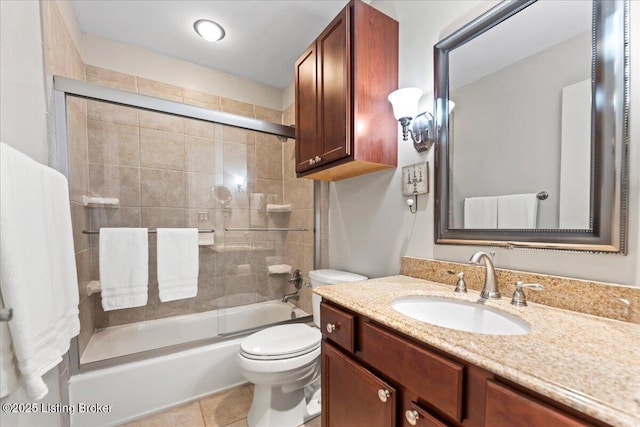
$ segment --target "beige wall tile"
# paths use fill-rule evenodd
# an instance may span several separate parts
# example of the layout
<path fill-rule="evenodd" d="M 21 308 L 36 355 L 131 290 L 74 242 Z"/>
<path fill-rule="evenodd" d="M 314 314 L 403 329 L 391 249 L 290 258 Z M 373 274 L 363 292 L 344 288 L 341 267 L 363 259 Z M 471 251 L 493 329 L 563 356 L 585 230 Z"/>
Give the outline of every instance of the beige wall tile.
<path fill-rule="evenodd" d="M 256 105 L 255 108 L 255 118 L 278 124 L 282 124 L 282 115 L 283 117 L 282 111 L 271 109 Z"/>
<path fill-rule="evenodd" d="M 250 117 L 255 117 L 254 105 L 238 101 L 223 97 L 221 97 L 221 107 L 222 111 L 245 116 Z"/>
<path fill-rule="evenodd" d="M 279 147 L 276 149 L 256 147 L 256 172 L 255 177 L 264 179 L 281 180 L 283 179 L 282 157 L 282 151 Z"/>
<path fill-rule="evenodd" d="M 60 10 L 55 2 L 49 2 L 46 19 L 48 23 L 44 28 L 43 40 L 51 54 L 45 59 L 51 62 L 46 68 L 53 74 L 73 78 L 79 80 L 85 80 L 85 75 L 84 64 L 77 48 L 74 43 L 63 19 Z"/>
<path fill-rule="evenodd" d="M 136 80 L 134 76 L 89 65 L 86 65 L 85 70 L 86 78 L 87 82 L 94 83 L 113 88 L 115 88 L 133 92 L 137 92 Z"/>
<path fill-rule="evenodd" d="M 67 116 L 68 136 L 69 148 L 77 154 L 83 159 L 86 160 L 88 155 L 87 118 L 86 111 L 87 111 L 86 100 L 70 96 L 67 99 Z"/>
<path fill-rule="evenodd" d="M 89 165 L 89 189 L 91 196 L 118 198 L 120 206 L 128 206 L 133 207 L 140 206 L 140 182 L 139 169 L 131 167 L 123 167 L 115 165 L 92 164 Z"/>
<path fill-rule="evenodd" d="M 169 84 L 140 77 L 136 77 L 137 84 L 139 93 L 159 98 L 182 102 L 182 90 L 180 87 Z"/>
<path fill-rule="evenodd" d="M 191 89 L 186 88 L 182 88 L 182 93 L 181 93 L 185 103 L 192 105 L 200 106 L 206 108 L 216 110 L 220 110 L 221 106 L 220 96 L 210 94 Z"/>
<path fill-rule="evenodd" d="M 185 188 L 186 174 L 182 172 L 156 169 L 140 169 L 140 176 L 141 206 L 146 207 L 185 207 L 186 199 Z M 183 221 L 187 218 L 183 217 Z"/>
<path fill-rule="evenodd" d="M 89 245 L 88 235 L 82 234 L 82 230 L 87 230 L 89 226 L 89 218 L 87 209 L 81 203 L 75 202 L 71 202 L 71 215 L 74 245 L 74 251 L 79 252 L 88 249 Z"/>
<path fill-rule="evenodd" d="M 89 162 L 98 163 L 114 164 L 128 166 L 139 166 L 139 148 L 138 127 L 88 120 L 89 156 Z"/>
<path fill-rule="evenodd" d="M 215 184 L 214 175 L 210 174 L 194 173 L 189 173 L 187 176 L 187 205 L 191 208 L 215 208 L 215 200 L 213 199 L 211 191 Z"/>
<path fill-rule="evenodd" d="M 229 142 L 240 143 L 250 145 L 255 145 L 255 137 L 256 133 L 248 130 L 237 128 L 229 126 L 222 126 L 222 138 L 225 142 Z"/>
<path fill-rule="evenodd" d="M 216 210 L 209 208 L 196 208 L 194 209 L 189 209 L 187 213 L 187 227 L 203 229 L 216 229 Z M 208 219 L 202 221 L 198 218 L 200 213 L 208 214 Z M 214 234 L 214 242 L 216 236 Z"/>
<path fill-rule="evenodd" d="M 102 227 L 141 227 L 141 209 L 138 207 L 131 207 L 121 206 L 117 208 L 90 209 L 90 221 L 92 230 L 98 230 Z M 96 237 L 95 241 L 96 245 L 98 240 Z"/>
<path fill-rule="evenodd" d="M 284 202 L 288 204 L 290 203 L 294 209 L 308 209 L 313 208 L 313 181 L 306 179 L 292 179 L 284 181 Z"/>
<path fill-rule="evenodd" d="M 186 209 L 180 208 L 167 208 L 143 207 L 141 212 L 142 226 L 153 229 L 164 227 L 173 228 L 185 227 L 186 223 Z"/>
<path fill-rule="evenodd" d="M 196 297 L 165 302 L 160 302 L 157 284 L 149 287 L 149 301 L 146 307 L 145 315 L 145 319 L 149 320 L 187 314 L 195 313 L 195 305 Z"/>
<path fill-rule="evenodd" d="M 184 119 L 184 131 L 185 135 L 193 136 L 201 138 L 215 139 L 215 131 L 216 125 L 210 122 L 200 120 L 192 119 Z M 221 127 L 221 124 L 216 126 Z"/>
<path fill-rule="evenodd" d="M 78 287 L 79 297 L 80 300 L 84 299 L 87 295 L 87 285 L 91 280 L 91 252 L 89 248 L 80 252 L 77 252 L 75 257 L 77 270 Z"/>
<path fill-rule="evenodd" d="M 282 204 L 283 194 L 283 185 L 282 181 L 277 180 L 263 179 L 255 179 L 255 190 L 257 193 L 261 193 L 266 196 L 265 207 L 267 203 L 276 204 Z"/>
<path fill-rule="evenodd" d="M 82 203 L 82 196 L 88 194 L 88 166 L 85 160 L 82 159 L 79 155 L 70 150 L 69 155 L 70 166 L 69 164 L 69 175 L 70 196 L 72 201 Z"/>
<path fill-rule="evenodd" d="M 87 117 L 91 120 L 122 124 L 132 126 L 138 126 L 138 109 L 127 107 L 106 102 L 91 100 L 87 100 Z"/>
<path fill-rule="evenodd" d="M 114 326 L 131 323 L 143 321 L 145 317 L 145 307 L 139 307 L 114 310 L 105 312 L 102 308 L 101 300 L 96 297 L 94 322 L 96 328 L 103 328 L 109 326 Z"/>
<path fill-rule="evenodd" d="M 265 134 L 266 133 L 255 132 L 255 143 L 257 147 L 269 148 L 271 149 L 282 150 L 283 142 L 278 139 L 275 135 Z"/>
<path fill-rule="evenodd" d="M 295 158 L 295 140 L 290 140 L 283 144 L 283 175 L 285 180 L 292 179 L 297 179 L 295 169 L 296 165 Z"/>
<path fill-rule="evenodd" d="M 140 163 L 142 167 L 177 170 L 182 172 L 185 168 L 185 144 L 184 135 L 150 129 L 140 128 Z"/>
<path fill-rule="evenodd" d="M 295 106 L 296 105 L 292 104 L 284 110 L 283 115 L 283 124 L 289 126 L 295 126 Z"/>
<path fill-rule="evenodd" d="M 186 166 L 186 170 L 190 172 L 200 172 L 213 174 L 215 171 L 215 145 L 213 140 L 193 137 L 185 136 Z"/>
<path fill-rule="evenodd" d="M 176 133 L 183 134 L 185 129 L 184 125 L 185 119 L 174 115 L 143 110 L 139 111 L 140 128 L 147 128 Z"/>
<path fill-rule="evenodd" d="M 92 297 L 81 299 L 79 306 L 80 332 L 78 338 L 79 350 L 80 356 L 83 353 L 95 329 L 93 318 L 93 314 L 94 310 L 93 306 L 94 302 Z"/>

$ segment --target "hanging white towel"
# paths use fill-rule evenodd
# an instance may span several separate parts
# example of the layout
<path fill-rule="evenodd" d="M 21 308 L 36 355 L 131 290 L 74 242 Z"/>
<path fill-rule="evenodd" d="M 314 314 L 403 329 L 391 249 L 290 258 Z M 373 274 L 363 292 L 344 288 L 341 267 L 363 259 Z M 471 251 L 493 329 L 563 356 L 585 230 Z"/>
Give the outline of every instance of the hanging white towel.
<path fill-rule="evenodd" d="M 102 306 L 105 311 L 143 306 L 147 304 L 148 296 L 148 228 L 101 228 L 99 239 L 99 263 Z"/>
<path fill-rule="evenodd" d="M 71 338 L 79 333 L 78 303 L 79 299 L 69 200 L 68 182 L 62 174 L 37 162 L 6 144 L 0 143 L 0 290 L 5 307 L 13 309 L 13 318 L 8 324 L 14 353 L 26 392 L 30 398 L 38 400 L 45 396 L 49 390 L 41 377 L 57 365 L 69 348 Z"/>
<path fill-rule="evenodd" d="M 8 325 L 8 322 L 0 322 L 0 398 L 2 398 L 13 392 L 19 386 L 19 372 L 17 367 Z M 2 307 L 1 302 L 0 307 Z"/>
<path fill-rule="evenodd" d="M 497 197 L 493 196 L 489 197 L 472 197 L 464 199 L 464 228 L 471 229 L 497 229 Z"/>
<path fill-rule="evenodd" d="M 160 301 L 164 302 L 193 297 L 197 295 L 197 287 L 199 263 L 198 230 L 194 228 L 186 229 L 167 229 L 159 228 L 157 232 L 157 271 Z"/>
<path fill-rule="evenodd" d="M 501 196 L 498 197 L 498 229 L 533 229 L 537 228 L 537 219 L 538 201 L 536 192 L 526 194 L 517 194 Z"/>

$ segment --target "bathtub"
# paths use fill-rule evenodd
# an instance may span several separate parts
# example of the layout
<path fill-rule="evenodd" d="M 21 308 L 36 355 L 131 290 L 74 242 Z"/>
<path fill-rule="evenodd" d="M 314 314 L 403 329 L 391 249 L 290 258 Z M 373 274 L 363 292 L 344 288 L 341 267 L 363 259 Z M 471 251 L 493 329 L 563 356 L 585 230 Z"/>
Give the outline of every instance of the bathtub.
<path fill-rule="evenodd" d="M 81 358 L 82 371 L 87 367 L 104 364 L 105 360 L 116 365 L 92 370 L 72 376 L 69 383 L 70 407 L 76 410 L 71 415 L 71 426 L 114 426 L 220 391 L 245 383 L 237 365 L 236 355 L 243 337 L 264 325 L 288 321 L 292 319 L 311 319 L 307 313 L 289 303 L 277 301 L 269 301 L 244 306 L 111 327 L 95 332 Z M 106 405 L 101 412 L 89 411 L 95 405 Z M 142 360 L 129 361 L 133 354 L 138 358 L 148 356 Z M 203 344 L 194 346 L 194 342 Z"/>

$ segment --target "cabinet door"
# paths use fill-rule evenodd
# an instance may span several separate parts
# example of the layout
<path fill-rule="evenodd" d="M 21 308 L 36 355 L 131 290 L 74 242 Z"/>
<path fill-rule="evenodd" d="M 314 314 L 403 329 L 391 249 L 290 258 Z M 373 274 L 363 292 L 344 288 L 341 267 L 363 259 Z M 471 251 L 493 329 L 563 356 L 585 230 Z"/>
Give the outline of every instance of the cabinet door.
<path fill-rule="evenodd" d="M 322 427 L 380 427 L 395 426 L 395 420 L 397 395 L 396 390 L 324 341 L 322 341 Z"/>
<path fill-rule="evenodd" d="M 314 42 L 303 54 L 295 64 L 295 82 L 296 140 L 295 144 L 296 154 L 296 172 L 301 172 L 311 168 L 322 149 L 320 138 L 318 134 L 317 85 L 317 59 L 316 46 Z"/>
<path fill-rule="evenodd" d="M 317 165 L 322 165 L 348 156 L 351 151 L 351 82 L 350 59 L 351 52 L 350 17 L 350 6 L 347 6 L 334 20 L 317 39 L 318 59 L 318 82 L 319 136 L 322 142 L 321 154 Z"/>

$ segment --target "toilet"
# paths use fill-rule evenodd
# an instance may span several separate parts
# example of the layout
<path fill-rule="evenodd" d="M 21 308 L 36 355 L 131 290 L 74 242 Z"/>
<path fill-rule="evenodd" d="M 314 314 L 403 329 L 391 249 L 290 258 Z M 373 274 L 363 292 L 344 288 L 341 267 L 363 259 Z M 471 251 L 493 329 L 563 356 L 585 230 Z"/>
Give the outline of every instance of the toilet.
<path fill-rule="evenodd" d="M 253 398 L 247 418 L 248 427 L 297 427 L 320 413 L 320 344 L 322 336 L 319 329 L 320 315 L 320 297 L 314 294 L 312 302 L 315 327 L 300 323 L 275 326 L 264 329 L 249 336 L 242 341 L 238 355 L 239 367 L 244 377 L 255 386 Z M 368 279 L 357 274 L 337 270 L 323 269 L 309 272 L 312 288 L 321 286 Z"/>

